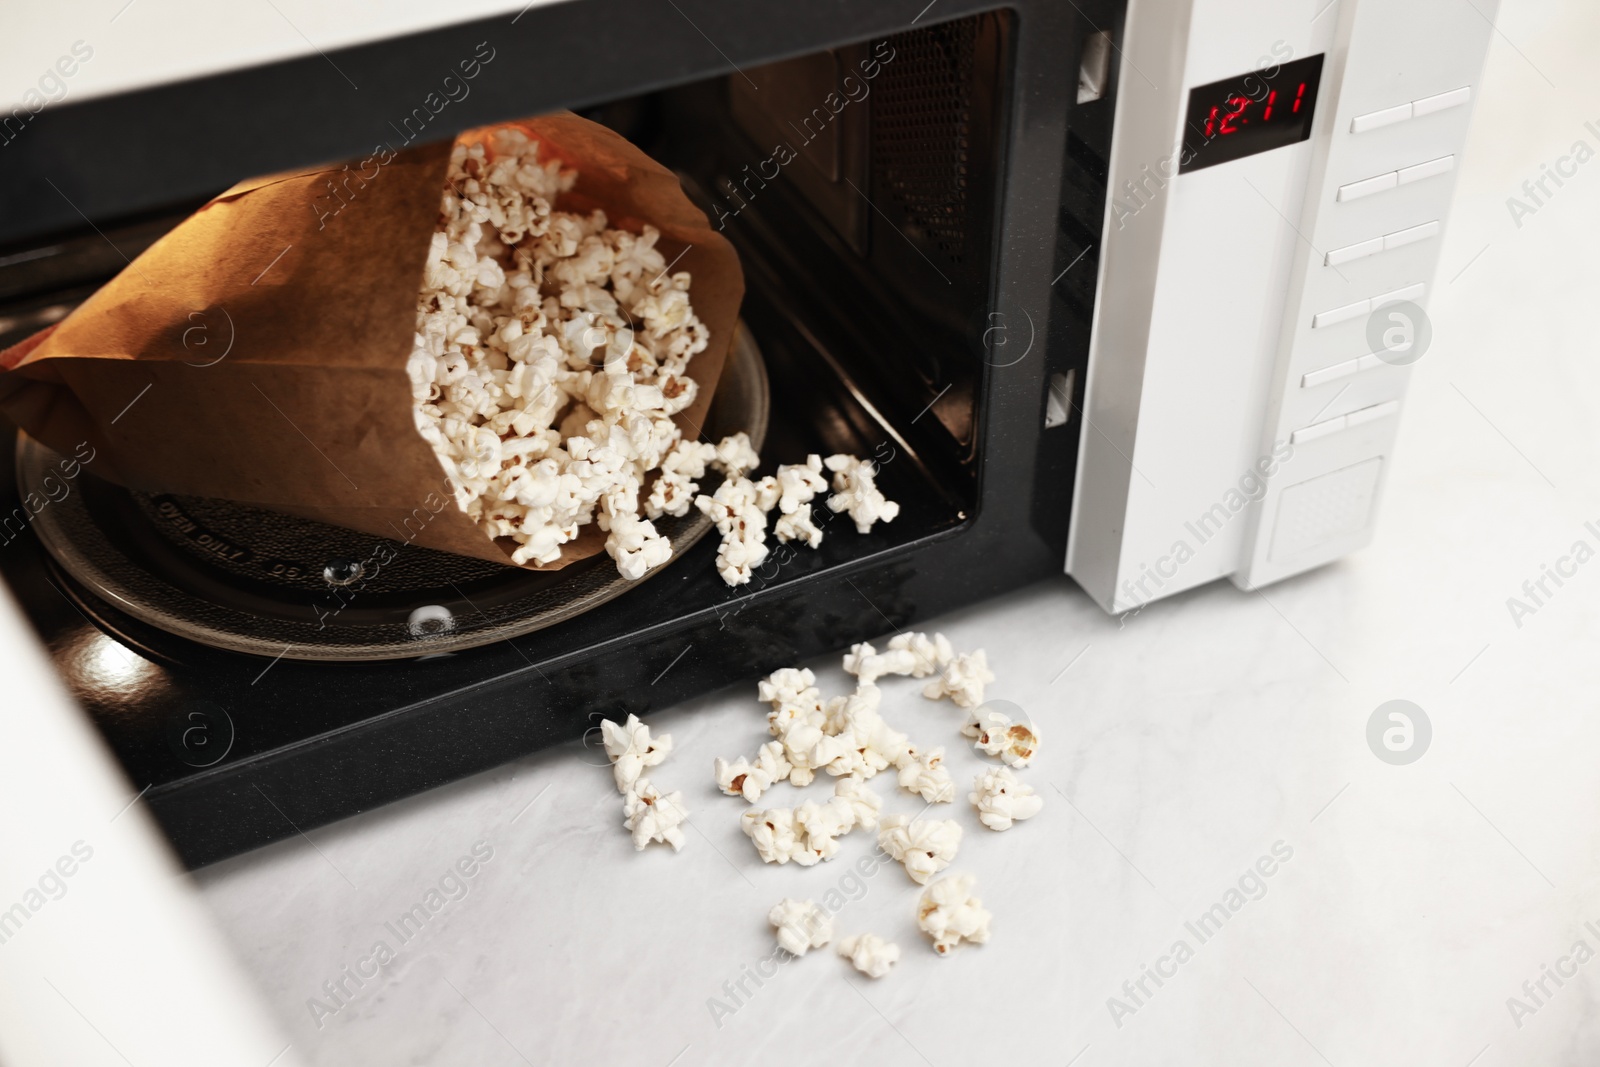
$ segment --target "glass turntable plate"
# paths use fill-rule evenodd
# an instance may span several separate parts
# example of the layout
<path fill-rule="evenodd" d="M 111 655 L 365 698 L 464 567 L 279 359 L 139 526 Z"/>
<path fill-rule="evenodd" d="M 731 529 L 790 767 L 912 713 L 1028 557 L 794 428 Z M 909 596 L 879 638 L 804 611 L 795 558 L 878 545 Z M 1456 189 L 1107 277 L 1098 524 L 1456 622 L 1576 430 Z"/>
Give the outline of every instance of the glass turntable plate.
<path fill-rule="evenodd" d="M 310 660 L 371 660 L 408 658 L 460 650 L 540 630 L 612 599 L 638 584 L 622 578 L 604 552 L 557 571 L 537 572 L 443 553 L 235 502 L 131 490 L 95 477 L 86 467 L 67 496 L 42 508 L 33 524 L 48 552 L 61 567 L 96 596 L 137 619 L 209 646 L 257 655 Z M 743 429 L 759 451 L 765 439 L 769 408 L 768 382 L 757 345 L 741 323 L 703 427 L 703 437 L 714 441 Z M 47 497 L 43 482 L 62 457 L 25 435 L 19 435 L 17 465 L 19 492 Z M 670 567 L 712 527 L 709 518 L 693 509 L 686 517 L 655 519 L 656 529 L 672 543 L 673 560 L 638 581 Z M 378 567 L 364 565 L 375 558 L 387 560 Z"/>

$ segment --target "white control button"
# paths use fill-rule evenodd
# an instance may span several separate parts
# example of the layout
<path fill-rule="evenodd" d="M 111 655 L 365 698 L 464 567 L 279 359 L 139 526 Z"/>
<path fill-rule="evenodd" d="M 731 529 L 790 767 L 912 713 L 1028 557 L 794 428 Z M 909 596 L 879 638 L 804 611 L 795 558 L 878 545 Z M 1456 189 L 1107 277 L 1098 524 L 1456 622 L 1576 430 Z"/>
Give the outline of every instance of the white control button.
<path fill-rule="evenodd" d="M 1360 369 L 1358 360 L 1350 360 L 1335 365 L 1305 374 L 1302 379 L 1302 388 L 1313 388 L 1355 373 Z"/>
<path fill-rule="evenodd" d="M 1384 250 L 1385 246 L 1385 237 L 1378 237 L 1359 243 L 1328 251 L 1325 256 L 1325 264 L 1329 266 L 1337 266 L 1363 257 L 1372 255 Z"/>
<path fill-rule="evenodd" d="M 1374 309 L 1388 303 L 1400 301 L 1409 301 L 1414 302 L 1423 298 L 1426 286 L 1422 283 L 1418 283 L 1376 296 L 1371 299 L 1370 304 Z"/>
<path fill-rule="evenodd" d="M 1363 300 L 1354 303 L 1317 313 L 1313 316 L 1312 328 L 1321 328 L 1336 323 L 1363 316 L 1369 312 L 1372 304 L 1372 300 Z"/>
<path fill-rule="evenodd" d="M 1407 184 L 1449 172 L 1454 168 L 1455 155 L 1449 155 L 1401 169 L 1397 172 L 1399 185 Z"/>
<path fill-rule="evenodd" d="M 1407 103 L 1401 105 L 1355 117 L 1351 120 L 1351 133 L 1360 133 L 1407 120 L 1413 116 L 1413 103 Z"/>
<path fill-rule="evenodd" d="M 1349 413 L 1343 417 L 1347 426 L 1357 426 L 1378 420 L 1392 415 L 1398 411 L 1400 405 L 1398 400 L 1391 400 L 1379 404 L 1359 409 Z"/>
<path fill-rule="evenodd" d="M 1337 432 L 1346 428 L 1346 416 L 1340 416 L 1295 430 L 1291 435 L 1291 443 L 1300 444 L 1320 438 Z"/>
<path fill-rule="evenodd" d="M 1380 356 L 1373 352 L 1360 357 L 1304 374 L 1302 380 L 1302 388 L 1313 388 L 1358 373 L 1375 369 L 1385 365 Z M 1357 421 L 1353 415 L 1347 420 L 1353 425 Z"/>
<path fill-rule="evenodd" d="M 1436 220 L 1388 234 L 1382 238 L 1382 247 L 1386 250 L 1397 248 L 1437 236 L 1440 231 L 1440 222 Z"/>
<path fill-rule="evenodd" d="M 1336 198 L 1340 203 L 1395 188 L 1399 183 L 1398 172 L 1389 173 L 1340 186 Z"/>
<path fill-rule="evenodd" d="M 1470 87 L 1463 87 L 1414 101 L 1412 105 L 1412 113 L 1419 117 L 1465 104 L 1470 100 Z"/>

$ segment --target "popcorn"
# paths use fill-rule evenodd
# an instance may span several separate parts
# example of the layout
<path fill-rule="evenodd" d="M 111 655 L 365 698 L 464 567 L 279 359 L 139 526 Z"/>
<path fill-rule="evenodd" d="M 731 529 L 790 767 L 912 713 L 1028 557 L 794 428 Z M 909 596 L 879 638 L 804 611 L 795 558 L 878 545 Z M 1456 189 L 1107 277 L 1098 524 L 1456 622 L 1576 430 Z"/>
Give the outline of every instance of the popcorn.
<path fill-rule="evenodd" d="M 922 633 L 902 633 L 891 639 L 886 652 L 879 654 L 871 644 L 865 643 L 854 645 L 844 658 L 843 665 L 846 672 L 855 675 L 863 682 L 873 682 L 885 675 L 908 675 L 919 678 L 926 677 L 946 667 L 954 658 L 953 648 L 943 634 L 936 633 L 932 639 Z"/>
<path fill-rule="evenodd" d="M 888 647 L 891 652 L 910 652 L 910 668 L 908 673 L 913 677 L 922 678 L 943 670 L 954 658 L 953 648 L 947 638 L 941 633 L 935 633 L 931 639 L 924 632 L 900 633 L 890 640 Z"/>
<path fill-rule="evenodd" d="M 868 830 L 875 829 L 882 802 L 860 779 L 848 778 L 837 783 L 834 796 L 824 803 L 806 802 L 793 809 L 746 810 L 740 817 L 741 830 L 750 838 L 764 862 L 782 864 L 793 861 L 802 866 L 809 866 L 834 857 L 839 849 L 836 839 L 859 826 Z"/>
<path fill-rule="evenodd" d="M 671 545 L 667 538 L 660 536 L 651 522 L 637 518 L 637 491 L 612 489 L 602 495 L 601 528 L 610 531 L 604 547 L 616 562 L 619 573 L 628 580 L 637 580 L 649 570 L 666 562 L 671 558 Z"/>
<path fill-rule="evenodd" d="M 785 898 L 772 908 L 768 916 L 769 923 L 776 929 L 776 939 L 779 946 L 794 956 L 804 956 L 810 949 L 824 947 L 832 939 L 832 918 L 826 911 L 809 900 L 799 901 Z"/>
<path fill-rule="evenodd" d="M 769 732 L 774 736 L 782 739 L 790 728 L 797 723 L 807 723 L 818 726 L 826 731 L 826 715 L 813 706 L 794 703 L 775 703 L 773 710 L 768 713 L 767 718 Z"/>
<path fill-rule="evenodd" d="M 821 473 L 822 461 L 818 454 L 809 454 L 804 464 L 780 465 L 772 479 L 763 479 L 771 482 L 770 492 L 776 495 L 775 505 L 781 514 L 774 527 L 774 533 L 780 543 L 796 540 L 803 541 L 813 548 L 819 547 L 823 531 L 813 523 L 810 504 L 816 495 L 827 488 L 828 483 Z M 766 510 L 771 511 L 773 504 L 767 504 Z"/>
<path fill-rule="evenodd" d="M 695 498 L 695 505 L 712 519 L 722 537 L 717 558 L 718 571 L 728 586 L 746 584 L 752 576 L 752 570 L 766 559 L 768 550 L 765 544 L 766 514 L 757 504 L 758 496 L 755 484 L 743 476 L 729 474 L 712 496 L 700 495 Z M 734 439 L 725 438 L 723 444 Z M 742 433 L 734 436 L 744 438 Z"/>
<path fill-rule="evenodd" d="M 776 671 L 758 683 L 758 699 L 769 703 L 776 709 L 783 704 L 814 705 L 821 707 L 820 692 L 815 686 L 815 674 L 808 669 L 783 668 Z"/>
<path fill-rule="evenodd" d="M 959 708 L 974 708 L 983 703 L 985 684 L 995 681 L 995 676 L 988 667 L 985 650 L 980 649 L 971 654 L 961 654 L 954 657 L 944 669 L 940 676 L 925 686 L 922 693 L 925 697 L 936 700 L 948 695 Z"/>
<path fill-rule="evenodd" d="M 814 780 L 815 772 L 826 767 L 845 752 L 844 744 L 836 737 L 826 734 L 822 728 L 824 713 L 812 711 L 804 718 L 793 722 L 785 728 L 781 738 L 785 757 L 791 765 L 790 783 L 802 787 Z"/>
<path fill-rule="evenodd" d="M 984 944 L 989 938 L 992 915 L 973 894 L 975 879 L 971 874 L 955 874 L 942 879 L 927 888 L 920 896 L 917 912 L 918 927 L 933 937 L 933 949 L 942 955 L 946 955 L 964 940 L 974 944 Z"/>
<path fill-rule="evenodd" d="M 878 838 L 879 847 L 893 859 L 903 864 L 913 881 L 923 885 L 935 874 L 949 866 L 957 852 L 962 834 L 961 826 L 953 820 L 912 820 L 906 815 L 890 815 L 881 820 Z"/>
<path fill-rule="evenodd" d="M 943 763 L 944 750 L 942 746 L 923 754 L 914 755 L 899 769 L 898 782 L 901 788 L 920 796 L 928 803 L 947 803 L 953 801 L 955 794 L 955 786 L 948 769 Z"/>
<path fill-rule="evenodd" d="M 975 746 L 988 755 L 999 756 L 1009 767 L 1024 768 L 1037 752 L 1039 744 L 1038 732 L 1031 724 L 1013 723 L 1008 715 L 981 705 L 969 713 L 966 723 L 962 727 L 962 734 L 975 739 Z"/>
<path fill-rule="evenodd" d="M 539 144 L 515 128 L 494 132 L 491 144 L 455 145 L 418 296 L 414 346 L 408 361 L 417 431 L 433 447 L 460 508 L 491 537 L 514 541 L 513 563 L 553 563 L 584 526 L 596 521 L 609 534 L 604 545 L 624 577 L 634 581 L 671 558 L 670 542 L 649 521 L 662 515 L 686 515 L 708 458 L 703 449 L 683 446 L 672 416 L 693 403 L 698 387 L 685 373 L 691 358 L 709 345 L 710 331 L 692 312 L 687 271 L 668 276 L 656 228 L 644 225 L 642 234 L 609 228 L 603 211 L 580 215 L 554 210 L 553 201 L 572 188 L 577 173 L 539 160 Z M 640 498 L 649 475 L 660 468 L 655 478 L 640 515 Z"/>
<path fill-rule="evenodd" d="M 775 522 L 773 530 L 779 542 L 801 541 L 813 548 L 819 547 L 823 535 L 822 530 L 813 522 L 811 508 L 803 507 L 794 512 L 783 514 Z"/>
<path fill-rule="evenodd" d="M 855 675 L 863 684 L 872 684 L 885 675 L 909 675 L 917 662 L 914 654 L 908 649 L 894 650 L 880 655 L 871 643 L 858 643 L 844 656 L 843 667 L 846 672 Z"/>
<path fill-rule="evenodd" d="M 872 644 L 865 642 L 860 642 L 852 645 L 842 659 L 842 667 L 845 672 L 860 678 L 863 667 L 877 655 L 876 650 Z M 862 680 L 869 684 L 876 681 L 876 677 Z"/>
<path fill-rule="evenodd" d="M 847 753 L 845 742 L 836 737 L 837 727 L 832 723 L 822 701 L 820 691 L 814 686 L 815 676 L 809 669 L 782 668 L 758 683 L 758 698 L 768 702 L 772 708 L 768 715 L 768 731 L 781 742 L 782 762 L 787 764 L 789 780 L 793 785 L 804 786 L 814 780 L 816 771 L 828 767 L 833 774 L 849 773 L 843 768 L 833 769 L 834 762 Z"/>
<path fill-rule="evenodd" d="M 793 820 L 796 831 L 797 846 L 790 857 L 804 867 L 834 858 L 839 852 L 838 837 L 842 836 L 852 828 L 853 809 L 847 804 L 841 807 L 807 801 L 794 808 Z"/>
<path fill-rule="evenodd" d="M 855 523 L 859 533 L 868 533 L 875 522 L 890 522 L 899 514 L 899 505 L 886 499 L 875 483 L 876 465 L 871 461 L 844 454 L 835 454 L 828 457 L 823 464 L 834 474 L 832 482 L 835 493 L 827 499 L 827 505 L 832 512 L 847 512 Z"/>
<path fill-rule="evenodd" d="M 648 779 L 641 777 L 632 783 L 624 795 L 625 827 L 631 831 L 635 850 L 642 850 L 651 842 L 663 842 L 671 845 L 674 851 L 681 850 L 685 840 L 680 824 L 686 821 L 688 813 L 682 802 L 682 792 L 661 795 Z"/>
<path fill-rule="evenodd" d="M 715 448 L 715 458 L 710 461 L 712 466 L 721 471 L 731 480 L 738 479 L 760 466 L 760 456 L 755 452 L 746 433 L 740 432 L 721 440 Z"/>
<path fill-rule="evenodd" d="M 1021 782 L 1009 768 L 1001 767 L 984 771 L 977 776 L 973 792 L 969 794 L 969 801 L 978 809 L 980 821 L 991 830 L 1002 831 L 1009 829 L 1015 822 L 1031 818 L 1042 809 L 1043 798 L 1037 795 L 1031 787 Z"/>
<path fill-rule="evenodd" d="M 636 715 L 630 714 L 624 724 L 620 725 L 611 720 L 601 720 L 601 731 L 604 749 L 613 764 L 614 776 L 619 792 L 626 794 L 647 767 L 659 765 L 672 750 L 672 740 L 669 734 L 652 739 L 649 727 L 640 721 Z"/>
<path fill-rule="evenodd" d="M 874 832 L 878 827 L 883 800 L 866 785 L 864 779 L 858 776 L 842 778 L 835 786 L 835 795 L 829 804 L 842 804 L 850 809 L 852 826 Z"/>
<path fill-rule="evenodd" d="M 855 692 L 849 695 L 830 698 L 823 706 L 825 731 L 833 736 L 850 737 L 859 717 L 873 715 L 881 703 L 881 692 L 875 684 L 858 685 Z"/>
<path fill-rule="evenodd" d="M 880 978 L 887 975 L 894 963 L 898 961 L 900 954 L 899 947 L 874 934 L 866 933 L 845 938 L 837 943 L 836 950 L 840 956 L 847 958 L 857 970 L 873 978 Z"/>
<path fill-rule="evenodd" d="M 851 775 L 869 778 L 892 765 L 897 766 L 909 757 L 911 748 L 905 734 L 890 728 L 878 712 L 882 692 L 873 684 L 862 684 L 853 695 L 831 699 L 824 709 L 824 729 L 838 738 L 841 745 L 840 756 L 827 765 L 828 772 L 834 776 Z"/>
<path fill-rule="evenodd" d="M 715 445 L 683 438 L 664 455 L 658 474 L 645 504 L 646 515 L 652 519 L 665 515 L 680 517 L 687 515 L 699 490 L 696 479 L 704 477 L 707 465 L 716 455 Z"/>
<path fill-rule="evenodd" d="M 714 772 L 719 788 L 728 796 L 741 796 L 753 804 L 774 782 L 787 778 L 793 770 L 784 755 L 784 745 L 778 740 L 761 745 L 754 762 L 742 757 L 732 763 L 720 758 L 714 761 Z"/>
<path fill-rule="evenodd" d="M 750 838 L 762 860 L 768 863 L 787 863 L 796 856 L 797 844 L 794 825 L 793 810 L 780 808 L 759 811 L 747 810 L 740 815 L 740 829 Z"/>

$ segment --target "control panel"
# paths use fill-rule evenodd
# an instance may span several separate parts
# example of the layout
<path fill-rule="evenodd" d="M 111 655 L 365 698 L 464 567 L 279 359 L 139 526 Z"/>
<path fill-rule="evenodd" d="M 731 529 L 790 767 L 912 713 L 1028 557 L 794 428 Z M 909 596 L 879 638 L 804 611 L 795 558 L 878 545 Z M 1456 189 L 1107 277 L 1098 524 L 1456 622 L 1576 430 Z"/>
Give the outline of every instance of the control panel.
<path fill-rule="evenodd" d="M 1130 8 L 1120 76 L 1068 550 L 1066 569 L 1103 608 L 1116 614 L 1225 576 L 1249 589 L 1325 563 L 1368 543 L 1387 474 L 1411 364 L 1426 351 L 1441 241 L 1498 3 L 1492 0 L 1181 0 L 1156 12 Z"/>
<path fill-rule="evenodd" d="M 1337 79 L 1328 137 L 1316 146 L 1298 228 L 1301 235 L 1279 340 L 1280 357 L 1270 393 L 1262 447 L 1288 441 L 1291 455 L 1255 507 L 1235 583 L 1251 588 L 1327 562 L 1368 542 L 1389 464 L 1411 364 L 1425 354 L 1431 332 L 1425 310 L 1435 283 L 1440 242 L 1494 12 L 1445 0 L 1413 0 L 1393 4 L 1362 0 L 1341 13 L 1342 60 L 1330 72 Z"/>

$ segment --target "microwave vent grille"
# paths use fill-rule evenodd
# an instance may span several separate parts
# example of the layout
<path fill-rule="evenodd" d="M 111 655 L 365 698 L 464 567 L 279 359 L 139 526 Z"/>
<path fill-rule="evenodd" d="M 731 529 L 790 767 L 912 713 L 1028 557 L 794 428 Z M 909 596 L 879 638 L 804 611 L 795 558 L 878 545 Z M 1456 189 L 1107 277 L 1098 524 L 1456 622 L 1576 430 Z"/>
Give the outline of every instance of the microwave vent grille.
<path fill-rule="evenodd" d="M 936 250 L 957 267 L 967 258 L 974 78 L 979 32 L 976 19 L 965 19 L 897 35 L 889 39 L 895 50 L 894 58 L 883 66 L 882 80 L 873 97 L 871 154 L 877 185 L 891 195 L 909 237 L 928 250 Z"/>

